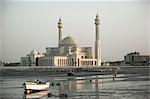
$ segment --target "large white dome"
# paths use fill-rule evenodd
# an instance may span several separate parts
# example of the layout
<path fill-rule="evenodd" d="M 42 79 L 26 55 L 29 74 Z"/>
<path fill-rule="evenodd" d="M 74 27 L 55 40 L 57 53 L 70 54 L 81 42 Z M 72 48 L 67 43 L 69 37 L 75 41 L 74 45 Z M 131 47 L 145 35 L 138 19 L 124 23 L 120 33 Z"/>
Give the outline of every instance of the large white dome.
<path fill-rule="evenodd" d="M 75 38 L 71 37 L 66 37 L 60 42 L 59 46 L 77 46 L 77 41 L 73 39 Z"/>
<path fill-rule="evenodd" d="M 32 55 L 37 55 L 39 53 L 37 51 L 33 50 L 29 53 Z"/>

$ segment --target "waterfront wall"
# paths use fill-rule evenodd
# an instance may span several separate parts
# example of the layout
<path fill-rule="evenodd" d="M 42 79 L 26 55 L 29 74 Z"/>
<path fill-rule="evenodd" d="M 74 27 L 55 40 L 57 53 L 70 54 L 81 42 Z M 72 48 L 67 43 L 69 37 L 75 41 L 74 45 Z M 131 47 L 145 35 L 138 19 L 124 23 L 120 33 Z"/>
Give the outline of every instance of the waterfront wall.
<path fill-rule="evenodd" d="M 65 74 L 69 71 L 64 72 L 64 70 L 69 70 L 62 67 L 60 68 L 53 68 L 49 66 L 39 66 L 37 67 L 0 67 L 0 77 L 18 76 L 36 76 L 49 75 L 62 76 L 62 74 Z M 149 75 L 150 71 L 150 66 L 117 66 L 118 69 L 119 67 L 119 71 L 116 71 L 120 74 L 145 74 Z M 83 70 L 79 68 L 79 69 L 76 70 L 81 70 L 77 72 L 79 73 L 86 72 L 89 74 L 89 73 L 94 74 L 94 73 L 96 74 L 101 74 L 97 72 L 97 71 L 93 73 L 89 71 L 86 69 L 84 70 L 86 71 L 82 71 Z M 111 71 L 110 69 L 112 69 L 112 66 L 101 66 L 101 70 L 105 70 L 106 72 L 106 70 Z M 94 70 L 98 67 L 90 67 L 89 66 L 90 70 L 94 69 Z M 107 73 L 108 72 L 104 73 L 107 74 Z M 71 67 L 74 68 L 76 67 Z M 88 67 L 84 67 L 86 68 Z"/>

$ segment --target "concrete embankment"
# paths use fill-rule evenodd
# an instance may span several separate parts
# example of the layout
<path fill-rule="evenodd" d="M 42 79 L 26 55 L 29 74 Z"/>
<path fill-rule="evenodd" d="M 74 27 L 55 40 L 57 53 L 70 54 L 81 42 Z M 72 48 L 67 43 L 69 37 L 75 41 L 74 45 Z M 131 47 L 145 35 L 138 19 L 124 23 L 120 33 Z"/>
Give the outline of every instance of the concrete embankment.
<path fill-rule="evenodd" d="M 150 66 L 119 66 L 120 70 L 117 72 L 120 74 L 143 74 L 150 75 Z"/>
<path fill-rule="evenodd" d="M 57 72 L 57 73 L 52 70 L 51 68 L 47 67 L 1 67 L 0 70 L 0 77 L 4 77 L 19 76 L 34 76 L 32 77 L 36 76 L 49 75 L 57 75 L 55 76 L 63 74 L 65 74 L 61 72 Z"/>
<path fill-rule="evenodd" d="M 56 76 L 62 76 L 67 75 L 67 72 L 62 71 L 61 72 L 62 68 L 61 69 L 57 68 L 54 70 L 54 68 L 52 68 L 49 66 L 41 66 L 37 67 L 0 67 L 0 77 L 4 77 L 19 76 L 34 76 L 32 77 L 37 76 L 47 75 Z M 150 69 L 150 66 L 116 66 L 120 68 L 118 72 L 120 74 L 144 74 L 149 75 L 150 71 L 149 73 Z M 98 72 L 95 72 L 83 71 L 79 71 L 74 73 L 82 74 L 86 74 L 90 75 L 91 73 L 91 75 L 98 74 L 102 74 Z M 107 67 L 106 65 L 106 69 L 103 65 L 102 70 L 104 69 L 104 70 L 108 69 L 112 69 L 111 66 Z M 91 68 L 90 66 L 90 69 L 92 69 L 96 67 Z M 80 70 L 80 68 L 76 69 L 79 70 Z M 105 74 L 107 74 L 106 72 Z"/>
<path fill-rule="evenodd" d="M 58 67 L 42 66 L 37 66 L 27 67 L 23 67 L 19 66 L 21 67 L 1 67 L 0 70 L 0 76 L 2 77 L 17 76 L 37 76 L 48 75 L 52 75 L 57 76 L 57 75 L 61 76 L 63 75 L 67 75 L 67 73 L 72 72 L 79 75 L 87 75 L 102 74 L 106 74 L 114 72 L 117 68 L 112 66 L 80 66 L 76 67 L 72 66 L 62 67 Z"/>

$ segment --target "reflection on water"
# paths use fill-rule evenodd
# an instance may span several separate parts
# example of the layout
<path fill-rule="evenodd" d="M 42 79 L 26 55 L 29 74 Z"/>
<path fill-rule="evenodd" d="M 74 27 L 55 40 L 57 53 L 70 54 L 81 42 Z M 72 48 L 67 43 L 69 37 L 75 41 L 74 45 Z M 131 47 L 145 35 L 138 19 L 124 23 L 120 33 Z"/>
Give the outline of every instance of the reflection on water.
<path fill-rule="evenodd" d="M 20 77 L 0 78 L 0 90 L 1 88 L 0 94 L 0 98 L 9 98 L 13 99 L 20 98 L 29 98 L 34 97 L 38 98 L 40 97 L 44 97 L 47 99 L 62 99 L 62 97 L 59 97 L 59 94 L 67 94 L 68 98 L 67 96 L 68 99 L 149 99 L 150 95 L 149 89 L 150 87 L 148 76 L 142 75 L 133 74 L 131 75 L 122 75 L 118 74 L 116 79 L 113 82 L 112 75 L 101 75 L 82 77 L 67 77 L 69 76 L 61 77 L 52 77 L 49 75 L 50 76 L 37 77 L 38 79 L 42 79 L 54 83 L 54 86 L 51 85 L 49 90 L 52 94 L 54 96 L 50 97 L 47 97 L 47 92 L 36 93 L 28 95 L 25 95 L 24 93 L 24 89 L 22 85 L 25 81 L 35 79 L 32 77 Z M 66 96 L 65 98 L 63 99 L 66 99 Z"/>
<path fill-rule="evenodd" d="M 47 97 L 49 92 L 47 89 L 46 91 L 42 91 L 34 93 L 28 94 L 24 94 L 23 99 L 37 99 L 45 97 Z"/>

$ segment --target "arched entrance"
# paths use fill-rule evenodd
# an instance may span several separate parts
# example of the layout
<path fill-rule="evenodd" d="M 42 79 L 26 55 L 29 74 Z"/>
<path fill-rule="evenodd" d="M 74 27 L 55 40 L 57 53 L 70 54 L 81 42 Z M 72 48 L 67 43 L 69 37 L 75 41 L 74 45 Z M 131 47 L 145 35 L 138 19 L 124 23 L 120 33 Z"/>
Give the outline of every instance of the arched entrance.
<path fill-rule="evenodd" d="M 37 57 L 36 60 L 36 66 L 40 65 L 39 64 L 39 57 Z"/>

